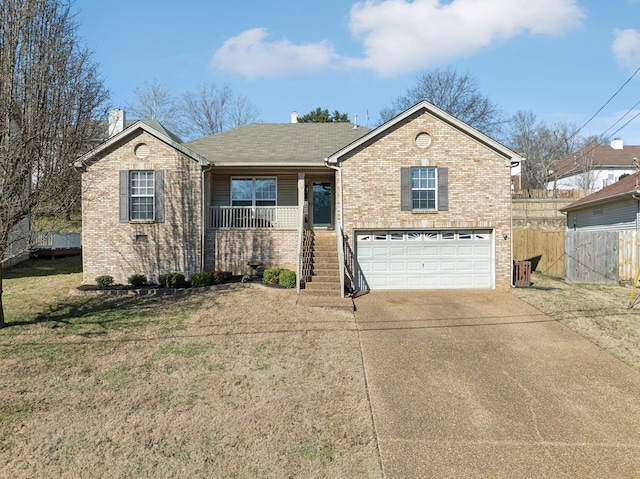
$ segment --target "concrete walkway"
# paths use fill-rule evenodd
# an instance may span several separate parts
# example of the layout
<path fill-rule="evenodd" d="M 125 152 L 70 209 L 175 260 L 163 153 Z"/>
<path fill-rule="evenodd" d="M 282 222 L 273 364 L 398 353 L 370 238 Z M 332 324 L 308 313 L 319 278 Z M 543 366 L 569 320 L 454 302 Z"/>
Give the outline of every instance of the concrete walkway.
<path fill-rule="evenodd" d="M 640 478 L 640 374 L 583 338 L 506 292 L 478 291 L 403 292 L 375 292 L 355 299 L 356 315 L 379 450 L 385 478 Z"/>

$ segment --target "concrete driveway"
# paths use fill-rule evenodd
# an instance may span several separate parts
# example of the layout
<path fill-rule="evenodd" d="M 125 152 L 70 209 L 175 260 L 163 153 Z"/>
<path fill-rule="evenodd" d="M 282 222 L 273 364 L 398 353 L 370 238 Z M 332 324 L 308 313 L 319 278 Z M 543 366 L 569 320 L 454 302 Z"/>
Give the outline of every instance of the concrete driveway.
<path fill-rule="evenodd" d="M 578 335 L 504 291 L 483 291 L 373 292 L 355 299 L 356 313 L 373 416 L 385 478 L 640 478 L 640 374 Z"/>

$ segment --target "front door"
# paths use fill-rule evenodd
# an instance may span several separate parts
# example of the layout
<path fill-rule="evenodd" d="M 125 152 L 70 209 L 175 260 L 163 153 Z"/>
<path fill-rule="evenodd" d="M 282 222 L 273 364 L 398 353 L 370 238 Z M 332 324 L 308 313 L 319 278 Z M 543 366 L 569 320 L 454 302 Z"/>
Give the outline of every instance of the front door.
<path fill-rule="evenodd" d="M 332 225 L 332 190 L 331 183 L 327 182 L 313 182 L 313 228 L 330 228 Z"/>

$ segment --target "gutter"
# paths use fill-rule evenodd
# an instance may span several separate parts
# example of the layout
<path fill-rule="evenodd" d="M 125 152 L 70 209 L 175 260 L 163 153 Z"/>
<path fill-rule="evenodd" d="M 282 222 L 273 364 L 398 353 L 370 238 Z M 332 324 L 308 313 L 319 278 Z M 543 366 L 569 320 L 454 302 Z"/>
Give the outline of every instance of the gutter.
<path fill-rule="evenodd" d="M 571 211 L 569 210 L 579 209 L 587 206 L 591 206 L 598 203 L 606 203 L 612 201 L 631 195 L 636 200 L 636 195 L 640 195 L 640 189 L 635 191 L 629 191 L 612 196 L 604 198 L 600 198 L 591 200 L 580 204 L 570 208 L 565 207 L 560 209 L 559 211 L 564 212 Z"/>

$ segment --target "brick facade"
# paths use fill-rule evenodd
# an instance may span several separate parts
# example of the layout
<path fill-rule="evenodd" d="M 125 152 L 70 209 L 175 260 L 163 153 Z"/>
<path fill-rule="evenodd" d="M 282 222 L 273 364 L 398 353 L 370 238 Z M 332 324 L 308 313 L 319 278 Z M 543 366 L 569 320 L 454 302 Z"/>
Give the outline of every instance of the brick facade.
<path fill-rule="evenodd" d="M 197 162 L 145 131 L 138 130 L 93 158 L 82 175 L 83 261 L 83 283 L 92 285 L 98 275 L 112 275 L 117 283 L 126 284 L 129 276 L 133 274 L 145 274 L 150 281 L 157 281 L 159 274 L 170 272 L 182 272 L 188 278 L 201 267 L 201 173 Z M 119 172 L 124 170 L 151 170 L 164 172 L 164 222 L 119 222 Z M 148 156 L 136 157 L 136 147 L 142 144 L 148 145 Z"/>
<path fill-rule="evenodd" d="M 165 143 L 144 127 L 115 138 L 90 157 L 83 174 L 83 283 L 94 283 L 97 276 L 109 274 L 119 283 L 125 283 L 131 274 L 145 274 L 150 281 L 157 281 L 158 274 L 177 271 L 188 277 L 200 269 L 230 271 L 234 274 L 250 273 L 249 262 L 256 261 L 267 267 L 295 268 L 299 233 L 294 229 L 207 229 L 203 223 L 203 207 L 209 217 L 211 205 L 228 206 L 230 194 L 230 179 L 236 170 L 250 176 L 255 170 L 210 166 L 204 174 L 195 157 L 204 165 L 207 161 L 182 145 Z M 353 271 L 354 231 L 363 230 L 492 230 L 495 288 L 508 288 L 511 283 L 511 194 L 510 159 L 518 157 L 491 140 L 475 135 L 471 129 L 453 119 L 431 114 L 437 110 L 415 107 L 399 117 L 367 142 L 335 154 L 341 175 L 331 178 L 333 172 L 320 164 L 309 169 L 306 185 L 309 192 L 316 178 L 331 182 L 335 187 L 335 223 L 344 225 L 347 270 Z M 156 222 L 121 221 L 120 172 L 132 170 L 162 171 L 164 187 L 164 220 Z M 418 166 L 445 168 L 448 173 L 448 209 L 437 211 L 402 211 L 401 206 L 401 169 Z M 297 176 L 298 168 L 292 166 L 268 171 L 278 178 L 278 205 L 297 205 L 301 190 Z M 415 140 L 420 133 L 428 133 L 431 141 L 428 145 Z M 207 185 L 204 205 L 201 184 L 203 176 Z M 143 155 L 136 148 L 142 144 L 146 145 Z"/>
<path fill-rule="evenodd" d="M 386 131 L 375 142 L 359 147 L 341 160 L 344 227 L 347 251 L 354 251 L 353 232 L 359 229 L 489 229 L 494 230 L 495 246 L 495 287 L 507 288 L 511 285 L 510 168 L 504 157 L 451 125 L 421 109 L 419 112 Z M 413 212 L 401 210 L 401 167 L 428 166 L 448 168 L 448 211 Z M 420 132 L 428 133 L 432 140 L 428 148 L 418 147 L 415 140 Z"/>
<path fill-rule="evenodd" d="M 235 275 L 242 274 L 247 274 L 251 272 L 248 262 L 252 261 L 261 262 L 264 268 L 277 267 L 290 269 L 295 271 L 297 250 L 298 234 L 296 230 L 263 230 L 241 229 L 231 229 L 227 230 L 214 230 L 206 232 L 205 247 L 205 269 L 209 271 L 215 270 L 230 271 Z"/>

